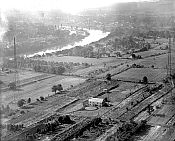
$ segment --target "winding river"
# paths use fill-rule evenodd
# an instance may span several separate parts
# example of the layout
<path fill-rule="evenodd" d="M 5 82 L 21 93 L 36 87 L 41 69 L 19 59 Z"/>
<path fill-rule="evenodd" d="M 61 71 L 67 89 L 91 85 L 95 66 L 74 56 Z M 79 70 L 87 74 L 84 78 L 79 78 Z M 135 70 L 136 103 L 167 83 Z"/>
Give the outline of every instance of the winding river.
<path fill-rule="evenodd" d="M 76 46 L 83 46 L 99 40 L 107 36 L 110 32 L 104 32 L 100 30 L 92 30 L 84 29 L 87 30 L 89 32 L 89 36 L 86 37 L 82 40 L 78 42 L 74 42 L 76 43 L 73 45 L 69 45 L 65 46 L 60 49 L 60 48 L 49 49 L 35 53 L 34 54 L 26 55 L 24 56 L 31 57 L 38 54 L 39 55 L 41 55 L 47 53 L 52 53 L 58 51 L 72 48 Z"/>

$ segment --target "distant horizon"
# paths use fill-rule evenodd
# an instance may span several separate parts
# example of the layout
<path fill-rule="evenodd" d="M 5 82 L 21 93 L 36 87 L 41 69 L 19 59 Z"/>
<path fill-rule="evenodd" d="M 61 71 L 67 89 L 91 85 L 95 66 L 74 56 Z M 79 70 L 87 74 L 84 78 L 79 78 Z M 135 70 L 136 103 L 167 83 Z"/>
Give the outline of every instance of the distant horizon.
<path fill-rule="evenodd" d="M 139 2 L 151 2 L 160 1 L 158 0 L 109 0 L 73 0 L 75 1 L 69 0 L 14 0 L 5 0 L 3 3 L 1 0 L 0 5 L 0 12 L 4 13 L 3 12 L 11 10 L 27 11 L 34 12 L 43 11 L 60 10 L 63 12 L 71 14 L 77 14 L 82 11 L 85 10 L 96 8 L 112 6 L 114 4 L 120 3 Z"/>

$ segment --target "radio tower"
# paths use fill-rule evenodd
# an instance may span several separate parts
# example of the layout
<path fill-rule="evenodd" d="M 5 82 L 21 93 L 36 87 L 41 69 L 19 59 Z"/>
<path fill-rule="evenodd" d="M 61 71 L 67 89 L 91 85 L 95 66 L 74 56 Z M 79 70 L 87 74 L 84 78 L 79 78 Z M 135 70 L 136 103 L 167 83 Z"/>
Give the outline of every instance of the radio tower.
<path fill-rule="evenodd" d="M 168 68 L 167 72 L 168 74 L 167 75 L 170 80 L 170 81 L 172 85 L 172 87 L 174 87 L 173 76 L 175 74 L 172 74 L 172 56 L 171 55 L 172 51 L 171 47 L 173 46 L 174 47 L 175 43 L 175 39 L 174 35 L 172 39 L 170 35 L 169 39 L 169 43 L 168 54 L 168 66 L 167 70 Z M 172 40 L 173 38 L 173 42 Z"/>
<path fill-rule="evenodd" d="M 14 75 L 13 88 L 15 90 L 17 90 L 17 88 L 19 85 L 19 80 L 18 69 L 17 71 L 18 67 L 17 62 L 16 49 L 16 40 L 14 36 Z M 14 95 L 14 102 L 16 98 L 15 97 L 15 92 Z"/>
<path fill-rule="evenodd" d="M 17 61 L 16 54 L 16 50 L 15 37 L 14 38 L 14 66 L 15 74 L 14 78 L 15 88 L 16 90 L 17 85 L 17 81 L 16 83 L 17 79 L 17 74 L 16 76 L 17 72 Z"/>
<path fill-rule="evenodd" d="M 166 69 L 168 69 L 167 73 L 169 73 L 167 75 L 170 79 L 171 75 L 171 34 L 169 37 L 169 41 L 168 54 L 168 68 Z"/>
<path fill-rule="evenodd" d="M 169 43 L 168 54 L 168 58 L 167 73 L 167 79 L 170 85 L 170 86 L 174 88 L 174 79 L 173 81 L 174 77 L 173 79 L 172 68 L 172 60 L 171 55 L 172 49 L 171 51 L 172 44 L 174 48 L 175 42 L 175 38 L 173 35 L 173 43 L 172 40 L 171 35 L 169 35 Z M 170 92 L 170 96 L 167 98 L 165 98 L 166 103 L 169 104 L 175 104 L 175 96 L 173 94 L 172 89 Z"/>
<path fill-rule="evenodd" d="M 166 81 L 167 81 L 169 86 L 167 87 L 171 86 L 169 87 L 173 87 L 174 84 L 172 78 L 172 73 L 171 58 L 171 48 L 172 44 L 171 39 L 172 41 L 171 36 L 169 31 L 168 33 L 168 59 L 167 57 L 168 61 L 167 59 L 168 62 L 166 68 L 167 68 L 167 72 Z M 164 98 L 163 103 L 166 104 L 174 104 L 174 100 L 172 90 L 170 92 L 170 96 Z"/>

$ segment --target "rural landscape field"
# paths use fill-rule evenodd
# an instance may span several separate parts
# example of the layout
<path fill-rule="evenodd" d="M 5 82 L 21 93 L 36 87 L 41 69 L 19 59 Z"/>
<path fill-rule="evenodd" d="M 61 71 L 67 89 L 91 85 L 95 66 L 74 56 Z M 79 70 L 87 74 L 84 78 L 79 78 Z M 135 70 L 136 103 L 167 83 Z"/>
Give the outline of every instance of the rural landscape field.
<path fill-rule="evenodd" d="M 2 141 L 175 141 L 175 41 L 175 0 L 141 1 L 129 0 L 125 2 L 117 0 L 113 3 L 109 2 L 105 3 L 99 2 L 96 6 L 94 1 L 92 5 L 86 3 L 77 2 L 66 4 L 67 0 L 62 1 L 62 9 L 57 1 L 48 4 L 48 0 L 38 1 L 39 7 L 32 5 L 26 1 L 26 5 L 31 6 L 29 10 L 24 6 L 20 7 L 17 3 L 23 3 L 18 0 L 13 4 L 14 8 L 4 2 L 2 10 L 0 5 L 0 96 L 1 114 L 0 135 Z M 44 4 L 48 6 L 40 9 Z M 79 8 L 81 10 L 76 13 Z"/>

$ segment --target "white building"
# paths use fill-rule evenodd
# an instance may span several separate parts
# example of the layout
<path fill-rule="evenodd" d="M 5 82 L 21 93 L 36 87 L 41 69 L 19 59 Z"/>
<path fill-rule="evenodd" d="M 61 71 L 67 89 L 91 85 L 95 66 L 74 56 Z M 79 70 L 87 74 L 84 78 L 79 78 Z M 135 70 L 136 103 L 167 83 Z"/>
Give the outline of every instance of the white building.
<path fill-rule="evenodd" d="M 89 101 L 89 106 L 94 106 L 101 107 L 105 104 L 105 100 L 104 99 L 96 98 L 90 98 Z"/>

